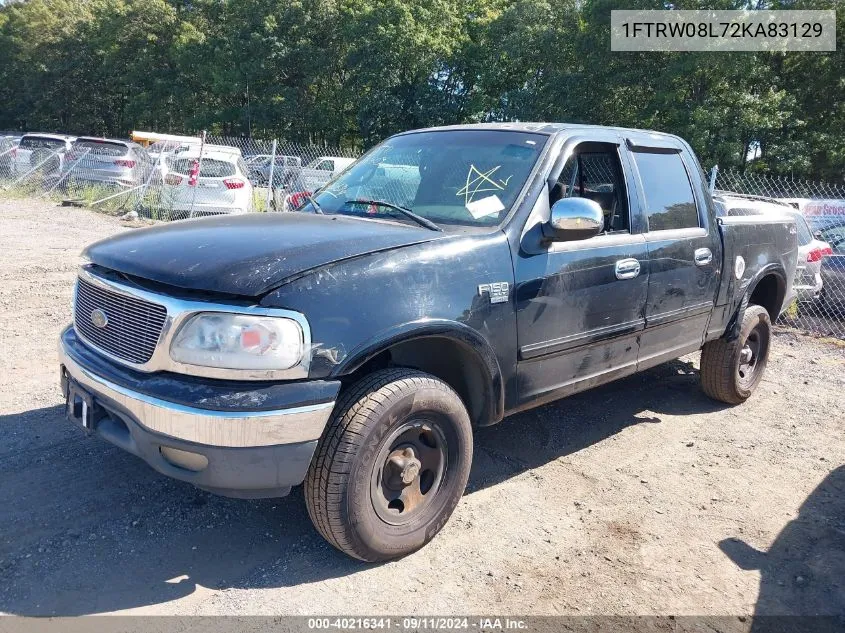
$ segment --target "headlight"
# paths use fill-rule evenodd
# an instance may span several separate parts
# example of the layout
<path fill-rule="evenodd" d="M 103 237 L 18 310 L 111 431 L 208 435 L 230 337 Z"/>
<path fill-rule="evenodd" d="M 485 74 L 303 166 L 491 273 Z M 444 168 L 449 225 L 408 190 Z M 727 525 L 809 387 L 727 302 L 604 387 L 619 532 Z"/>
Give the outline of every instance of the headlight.
<path fill-rule="evenodd" d="M 224 313 L 206 312 L 191 317 L 178 331 L 171 344 L 170 355 L 173 360 L 186 364 L 229 369 L 270 370 L 282 370 L 294 367 L 301 361 L 304 351 L 304 340 L 302 328 L 296 321 L 287 318 Z"/>

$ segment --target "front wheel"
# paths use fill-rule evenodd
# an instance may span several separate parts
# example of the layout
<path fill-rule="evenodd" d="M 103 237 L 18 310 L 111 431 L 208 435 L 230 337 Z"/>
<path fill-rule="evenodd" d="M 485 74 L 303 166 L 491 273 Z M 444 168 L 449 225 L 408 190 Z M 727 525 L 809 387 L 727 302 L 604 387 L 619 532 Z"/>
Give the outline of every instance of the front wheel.
<path fill-rule="evenodd" d="M 756 305 L 749 305 L 745 311 L 738 336 L 734 340 L 719 339 L 706 343 L 702 349 L 701 362 L 701 381 L 704 392 L 712 398 L 728 404 L 740 404 L 749 398 L 761 380 L 767 364 L 771 342 L 771 324 L 769 314 L 763 307 Z"/>
<path fill-rule="evenodd" d="M 429 542 L 446 523 L 463 493 L 468 479 L 472 456 L 472 431 L 466 407 L 454 390 L 438 378 L 415 370 L 397 368 L 376 371 L 351 386 L 339 400 L 334 414 L 321 439 L 305 481 L 306 504 L 313 524 L 327 541 L 350 556 L 370 562 L 394 559 L 413 552 Z"/>

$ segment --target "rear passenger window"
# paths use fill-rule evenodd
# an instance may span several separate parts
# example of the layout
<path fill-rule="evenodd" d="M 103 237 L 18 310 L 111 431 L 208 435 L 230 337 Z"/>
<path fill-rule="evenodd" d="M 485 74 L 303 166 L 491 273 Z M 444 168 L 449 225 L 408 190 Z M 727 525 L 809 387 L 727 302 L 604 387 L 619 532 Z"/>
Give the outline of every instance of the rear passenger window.
<path fill-rule="evenodd" d="M 687 228 L 696 228 L 700 226 L 698 213 L 695 203 L 691 184 L 680 154 L 674 153 L 633 152 L 633 154 L 643 187 L 649 228 L 650 231 Z"/>

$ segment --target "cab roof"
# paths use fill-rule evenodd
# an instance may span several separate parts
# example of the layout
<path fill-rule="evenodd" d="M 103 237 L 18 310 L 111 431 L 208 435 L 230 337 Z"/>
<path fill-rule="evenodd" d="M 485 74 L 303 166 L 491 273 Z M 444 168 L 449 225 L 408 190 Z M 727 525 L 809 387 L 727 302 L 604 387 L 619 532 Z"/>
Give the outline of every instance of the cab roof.
<path fill-rule="evenodd" d="M 421 132 L 456 130 L 494 130 L 545 134 L 550 136 L 563 132 L 572 132 L 582 130 L 613 130 L 629 136 L 641 139 L 645 137 L 679 140 L 683 142 L 678 136 L 662 132 L 651 130 L 573 123 L 551 122 L 492 122 L 488 123 L 464 124 L 424 128 L 400 133 L 396 136 Z"/>

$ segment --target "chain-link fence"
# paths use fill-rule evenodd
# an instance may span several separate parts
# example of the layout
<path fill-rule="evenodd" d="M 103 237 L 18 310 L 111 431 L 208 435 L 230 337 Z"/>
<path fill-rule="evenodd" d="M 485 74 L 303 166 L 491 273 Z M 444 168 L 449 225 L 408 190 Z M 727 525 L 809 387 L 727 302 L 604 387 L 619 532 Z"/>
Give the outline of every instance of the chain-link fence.
<path fill-rule="evenodd" d="M 355 160 L 359 154 L 355 150 L 237 137 L 206 136 L 174 137 L 145 146 L 128 140 L 39 134 L 0 137 L 0 196 L 40 197 L 68 205 L 85 206 L 116 214 L 131 214 L 157 220 L 174 220 L 212 215 L 293 211 L 312 194 Z M 724 213 L 739 215 L 787 211 L 796 215 L 800 247 L 794 287 L 798 297 L 781 318 L 782 323 L 816 333 L 845 338 L 845 185 L 807 181 L 713 168 L 709 178 Z M 614 192 L 618 178 L 599 155 L 588 155 L 561 183 L 568 190 L 578 183 L 598 192 Z"/>
<path fill-rule="evenodd" d="M 722 211 L 730 215 L 749 215 L 786 212 L 794 215 L 797 224 L 799 248 L 798 261 L 794 283 L 796 299 L 781 317 L 780 323 L 823 335 L 845 338 L 845 185 L 792 179 L 787 177 L 773 177 L 755 173 L 713 169 L 711 176 Z"/>
<path fill-rule="evenodd" d="M 174 220 L 212 215 L 290 211 L 303 196 L 322 186 L 356 159 L 357 151 L 332 147 L 234 137 L 199 136 L 154 142 L 145 147 L 130 140 L 86 137 L 64 138 L 53 135 L 24 135 L 22 139 L 0 138 L 0 195 L 48 198 L 66 205 L 86 206 L 116 214 L 132 213 L 156 220 Z"/>

